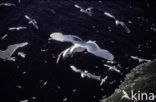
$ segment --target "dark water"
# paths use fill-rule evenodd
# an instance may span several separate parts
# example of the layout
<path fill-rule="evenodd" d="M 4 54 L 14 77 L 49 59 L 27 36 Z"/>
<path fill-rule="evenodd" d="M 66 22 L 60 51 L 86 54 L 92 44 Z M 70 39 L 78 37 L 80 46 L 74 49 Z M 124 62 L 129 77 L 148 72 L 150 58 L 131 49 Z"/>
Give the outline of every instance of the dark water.
<path fill-rule="evenodd" d="M 5 100 L 5 102 L 19 102 L 22 100 L 28 100 L 31 102 L 62 102 L 66 97 L 68 102 L 96 102 L 102 99 L 103 95 L 107 97 L 112 94 L 124 78 L 125 74 L 129 73 L 132 68 L 139 64 L 137 60 L 131 59 L 130 56 L 137 56 L 141 58 L 152 60 L 156 57 L 156 35 L 155 31 L 151 29 L 151 27 L 155 28 L 156 21 L 155 6 L 154 2 L 148 1 L 115 1 L 117 2 L 109 1 L 102 1 L 101 3 L 97 1 L 82 1 L 60 0 L 56 1 L 52 0 L 21 0 L 21 4 L 14 0 L 9 2 L 17 4 L 15 7 L 0 7 L 0 38 L 5 34 L 9 34 L 4 40 L 0 40 L 0 49 L 3 50 L 9 45 L 24 42 L 29 42 L 29 45 L 17 51 L 14 55 L 16 58 L 16 62 L 13 62 L 0 60 L 0 70 L 2 90 L 0 92 Z M 60 63 L 56 65 L 56 58 L 59 53 L 71 45 L 70 43 L 62 43 L 55 41 L 48 41 L 49 35 L 54 32 L 61 32 L 65 34 L 69 34 L 76 35 L 86 41 L 91 40 L 95 40 L 100 47 L 109 50 L 115 57 L 116 63 L 113 65 L 117 66 L 121 73 L 117 73 L 112 71 L 108 71 L 108 68 L 103 66 L 108 62 L 88 53 L 76 53 L 73 58 L 68 58 L 65 60 L 61 59 Z M 86 78 L 82 79 L 78 73 L 74 73 L 70 68 L 69 65 L 73 65 L 80 69 L 89 71 L 90 72 L 103 77 L 108 76 L 107 82 L 100 86 L 100 82 L 95 80 Z M 127 34 L 123 28 L 114 24 L 114 20 L 104 15 L 105 11 L 109 12 L 122 21 L 131 29 L 131 33 Z M 93 15 L 91 16 L 84 13 L 81 13 L 79 9 L 74 7 L 74 3 L 84 8 L 93 7 Z M 38 22 L 39 30 L 36 30 L 33 26 L 28 24 L 28 21 L 24 17 L 25 14 L 33 18 Z M 29 29 L 18 31 L 9 31 L 8 28 L 17 26 L 25 26 Z M 24 59 L 17 55 L 18 51 L 24 52 L 27 55 Z M 43 53 L 40 49 L 49 49 Z M 113 85 L 110 84 L 113 80 L 117 81 Z M 6 2 L 5 0 L 1 0 L 0 2 Z M 112 27 L 110 32 L 108 27 Z M 133 23 L 128 23 L 129 20 Z M 47 82 L 47 85 L 42 85 Z M 74 93 L 73 90 L 77 90 Z M 51 11 L 55 11 L 55 13 Z"/>

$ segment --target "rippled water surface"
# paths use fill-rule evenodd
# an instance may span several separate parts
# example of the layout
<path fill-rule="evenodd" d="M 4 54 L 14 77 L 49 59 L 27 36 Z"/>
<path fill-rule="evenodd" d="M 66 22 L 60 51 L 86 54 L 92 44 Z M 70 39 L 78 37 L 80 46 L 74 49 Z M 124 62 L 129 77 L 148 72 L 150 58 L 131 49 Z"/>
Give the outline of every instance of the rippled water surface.
<path fill-rule="evenodd" d="M 26 46 L 17 50 L 13 55 L 16 59 L 16 62 L 0 59 L 0 70 L 2 90 L 1 92 L 5 97 L 6 102 L 12 101 L 13 102 L 64 102 L 62 101 L 71 102 L 96 102 L 102 99 L 102 98 L 110 96 L 122 81 L 127 73 L 129 73 L 132 68 L 143 62 L 154 59 L 156 56 L 156 31 L 155 8 L 155 4 L 146 0 L 141 2 L 127 1 L 93 1 L 65 0 L 20 0 L 20 4 L 17 0 L 1 0 L 0 3 L 6 2 L 16 4 L 15 6 L 8 6 L 0 5 L 0 49 L 5 50 L 10 45 L 25 42 L 30 43 Z M 77 36 L 86 41 L 90 40 L 95 41 L 101 48 L 109 51 L 113 54 L 115 58 L 113 62 L 102 59 L 86 52 L 77 53 L 72 57 L 68 57 L 65 59 L 61 58 L 60 62 L 56 64 L 57 55 L 65 49 L 71 46 L 72 44 L 67 42 L 63 43 L 49 39 L 50 34 L 54 32 L 60 32 L 64 34 L 69 34 Z M 82 78 L 80 73 L 76 73 L 69 67 L 73 64 L 76 68 L 101 77 L 102 78 L 108 77 L 106 81 L 101 86 L 99 81 L 86 77 Z M 120 25 L 115 25 L 115 20 L 105 15 L 104 12 L 108 12 L 124 23 L 129 28 L 131 32 L 127 33 L 125 29 Z M 35 20 L 38 27 L 37 30 L 32 23 L 28 23 L 30 20 L 25 18 L 26 15 Z M 8 30 L 12 27 L 21 27 L 26 27 L 26 29 L 16 30 Z M 117 70 L 109 70 L 110 67 L 117 68 Z M 91 11 L 84 12 L 87 8 L 91 8 Z M 74 4 L 79 6 L 82 8 L 77 8 Z"/>

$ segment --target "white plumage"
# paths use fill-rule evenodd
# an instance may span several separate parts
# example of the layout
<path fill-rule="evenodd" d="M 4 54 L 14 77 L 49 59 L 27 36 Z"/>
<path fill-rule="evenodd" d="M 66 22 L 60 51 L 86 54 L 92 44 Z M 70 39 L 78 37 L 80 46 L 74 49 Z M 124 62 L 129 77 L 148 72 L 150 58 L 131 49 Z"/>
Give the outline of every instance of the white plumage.
<path fill-rule="evenodd" d="M 108 51 L 104 49 L 101 49 L 94 41 L 90 41 L 90 40 L 86 42 L 84 41 L 80 38 L 76 36 L 72 35 L 63 35 L 62 33 L 56 32 L 54 34 L 53 32 L 50 36 L 51 38 L 49 39 L 58 41 L 63 42 L 71 42 L 73 45 L 70 47 L 66 49 L 59 54 L 57 59 L 57 63 L 58 63 L 61 56 L 62 55 L 64 59 L 67 57 L 69 56 L 67 55 L 72 55 L 72 57 L 74 53 L 79 52 L 84 52 L 82 51 L 86 50 L 90 53 L 98 57 L 100 57 L 104 59 L 111 60 L 115 59 L 114 58 L 114 56 Z"/>
<path fill-rule="evenodd" d="M 8 46 L 6 50 L 5 51 L 1 51 L 0 49 L 0 58 L 4 60 L 16 61 L 15 60 L 15 58 L 10 56 L 14 55 L 13 54 L 17 49 L 25 46 L 28 45 L 28 42 L 24 42 L 24 43 L 15 44 Z"/>

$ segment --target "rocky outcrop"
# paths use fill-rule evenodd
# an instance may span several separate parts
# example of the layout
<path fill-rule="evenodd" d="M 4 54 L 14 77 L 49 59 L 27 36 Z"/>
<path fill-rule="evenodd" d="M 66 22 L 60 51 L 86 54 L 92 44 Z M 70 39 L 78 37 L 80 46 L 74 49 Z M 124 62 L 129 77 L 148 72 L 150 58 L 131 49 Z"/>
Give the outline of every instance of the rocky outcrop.
<path fill-rule="evenodd" d="M 134 92 L 138 92 L 139 91 L 141 93 L 152 93 L 156 94 L 156 60 L 146 63 L 144 63 L 131 70 L 132 71 L 128 74 L 126 76 L 123 82 L 119 87 L 120 88 L 116 89 L 114 93 L 109 97 L 105 99 L 101 100 L 101 102 L 150 102 L 148 101 L 141 101 L 137 100 L 133 101 L 128 99 L 122 99 L 121 101 L 121 96 L 122 98 L 123 94 L 122 90 L 124 90 L 128 95 L 131 94 L 132 89 Z"/>

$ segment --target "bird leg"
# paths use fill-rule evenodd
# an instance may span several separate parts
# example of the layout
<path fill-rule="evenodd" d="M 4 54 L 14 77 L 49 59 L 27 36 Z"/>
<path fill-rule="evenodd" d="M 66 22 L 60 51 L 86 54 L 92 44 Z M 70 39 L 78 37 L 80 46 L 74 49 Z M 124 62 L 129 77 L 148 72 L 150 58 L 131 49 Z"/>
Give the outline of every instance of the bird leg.
<path fill-rule="evenodd" d="M 74 55 L 74 53 L 71 53 L 70 56 L 73 57 Z"/>
<path fill-rule="evenodd" d="M 70 51 L 71 47 L 69 48 L 68 48 L 63 52 L 63 56 L 62 54 L 64 61 L 65 59 L 68 55 L 69 53 L 70 55 Z"/>
<path fill-rule="evenodd" d="M 75 56 L 74 55 L 74 52 L 77 47 L 78 49 L 78 46 L 71 46 L 70 51 L 69 52 L 71 57 Z"/>

